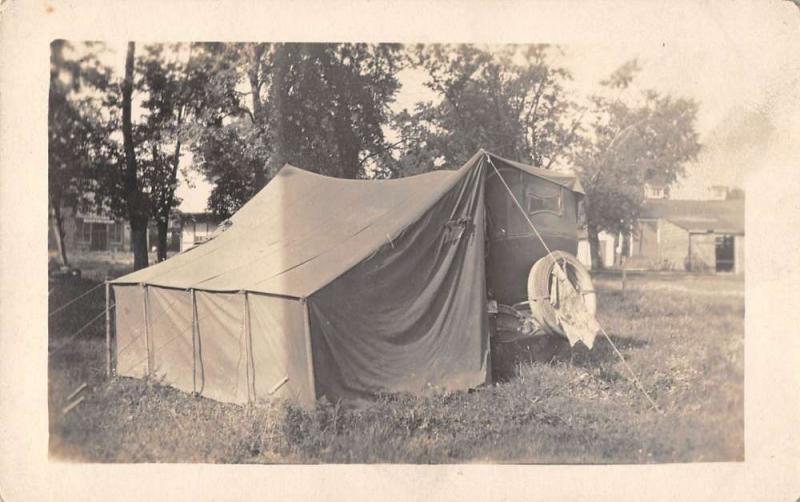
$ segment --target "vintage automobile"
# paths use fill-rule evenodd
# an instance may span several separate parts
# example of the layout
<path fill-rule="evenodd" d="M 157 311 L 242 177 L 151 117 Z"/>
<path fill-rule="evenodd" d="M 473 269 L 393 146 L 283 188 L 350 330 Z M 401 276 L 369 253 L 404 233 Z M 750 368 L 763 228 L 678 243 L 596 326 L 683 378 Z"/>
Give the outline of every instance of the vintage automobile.
<path fill-rule="evenodd" d="M 564 334 L 558 320 L 558 311 L 563 305 L 556 278 L 559 266 L 566 274 L 570 282 L 582 297 L 588 311 L 593 317 L 596 309 L 596 299 L 590 274 L 577 259 L 578 233 L 582 218 L 584 192 L 576 176 L 542 169 L 501 158 L 493 157 L 495 169 L 490 170 L 486 181 L 487 239 L 487 290 L 494 319 L 493 340 L 498 343 L 510 343 L 541 335 L 558 337 Z M 538 357 L 548 358 L 540 349 Z"/>

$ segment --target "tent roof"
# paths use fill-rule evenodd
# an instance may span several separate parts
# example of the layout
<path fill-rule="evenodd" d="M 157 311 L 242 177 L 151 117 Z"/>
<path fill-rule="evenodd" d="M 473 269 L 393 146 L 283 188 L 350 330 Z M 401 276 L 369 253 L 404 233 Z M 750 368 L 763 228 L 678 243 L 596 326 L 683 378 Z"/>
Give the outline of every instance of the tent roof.
<path fill-rule="evenodd" d="M 319 175 L 288 165 L 281 169 L 268 185 L 231 217 L 229 226 L 205 243 L 157 264 L 116 279 L 115 284 L 140 283 L 168 287 L 223 291 L 247 291 L 300 298 L 307 297 L 374 253 L 427 211 L 488 153 L 481 150 L 460 169 L 453 171 L 436 171 L 405 178 L 386 180 L 349 180 Z M 581 190 L 573 176 L 572 187 L 567 175 L 555 174 L 487 154 L 495 161 L 508 164 L 571 189 Z"/>

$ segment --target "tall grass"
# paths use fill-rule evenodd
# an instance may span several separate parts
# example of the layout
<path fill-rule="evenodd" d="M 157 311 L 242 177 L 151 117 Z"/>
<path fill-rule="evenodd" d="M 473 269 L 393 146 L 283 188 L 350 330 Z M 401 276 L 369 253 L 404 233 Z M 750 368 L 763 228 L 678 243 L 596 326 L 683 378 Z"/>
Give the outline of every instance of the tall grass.
<path fill-rule="evenodd" d="M 456 462 L 621 463 L 743 460 L 743 282 L 713 277 L 675 276 L 635 276 L 630 278 L 624 295 L 615 278 L 598 278 L 599 319 L 665 413 L 655 414 L 629 379 L 607 342 L 600 338 L 591 352 L 581 346 L 564 351 L 552 363 L 518 362 L 502 382 L 467 392 L 442 393 L 431 396 L 385 395 L 370 403 L 321 402 L 310 412 L 282 402 L 243 407 L 190 396 L 154 381 L 122 378 L 104 381 L 102 323 L 50 358 L 51 456 L 62 459 L 121 462 L 255 462 L 260 463 L 375 462 L 434 463 Z M 88 399 L 64 417 L 60 412 L 65 397 L 83 381 L 89 382 Z M 87 318 L 102 308 L 102 293 L 90 296 L 77 317 Z M 56 320 L 51 323 L 51 346 L 57 346 L 72 324 Z"/>

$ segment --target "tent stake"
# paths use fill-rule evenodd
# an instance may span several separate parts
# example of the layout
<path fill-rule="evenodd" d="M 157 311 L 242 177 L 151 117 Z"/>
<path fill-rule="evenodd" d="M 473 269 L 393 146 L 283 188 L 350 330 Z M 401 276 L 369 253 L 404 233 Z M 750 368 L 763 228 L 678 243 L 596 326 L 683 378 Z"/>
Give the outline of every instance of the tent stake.
<path fill-rule="evenodd" d="M 66 401 L 70 401 L 77 396 L 80 392 L 86 388 L 87 388 L 87 383 L 83 382 L 80 386 L 75 389 L 68 397 L 67 395 Z"/>
<path fill-rule="evenodd" d="M 66 415 L 68 413 L 82 402 L 84 401 L 85 397 L 86 396 L 80 396 L 79 398 L 62 409 L 62 415 Z"/>

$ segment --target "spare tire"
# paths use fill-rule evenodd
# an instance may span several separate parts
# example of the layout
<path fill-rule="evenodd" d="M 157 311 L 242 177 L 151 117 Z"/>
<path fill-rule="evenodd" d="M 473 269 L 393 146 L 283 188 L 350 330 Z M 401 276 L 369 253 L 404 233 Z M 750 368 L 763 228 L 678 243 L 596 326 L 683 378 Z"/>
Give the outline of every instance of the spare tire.
<path fill-rule="evenodd" d="M 590 274 L 574 255 L 561 251 L 553 252 L 535 262 L 529 273 L 528 282 L 528 299 L 530 303 L 532 316 L 545 330 L 555 334 L 565 335 L 557 320 L 556 312 L 560 306 L 557 288 L 553 288 L 557 280 L 556 262 L 564 269 L 570 282 L 582 296 L 589 313 L 594 316 L 596 312 L 596 298 Z"/>

